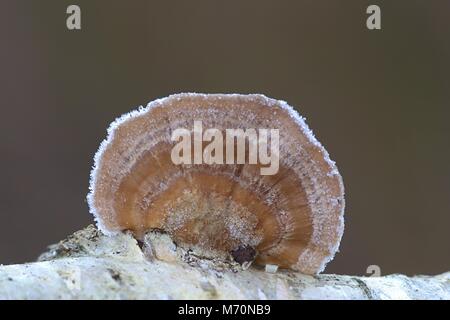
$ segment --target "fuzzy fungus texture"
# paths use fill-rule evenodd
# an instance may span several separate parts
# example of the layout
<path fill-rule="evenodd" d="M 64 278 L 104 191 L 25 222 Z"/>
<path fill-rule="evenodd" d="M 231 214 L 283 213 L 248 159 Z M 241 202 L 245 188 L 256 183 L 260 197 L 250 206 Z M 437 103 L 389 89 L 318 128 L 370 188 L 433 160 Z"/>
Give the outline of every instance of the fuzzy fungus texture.
<path fill-rule="evenodd" d="M 112 123 L 108 130 L 108 136 L 102 143 L 96 155 L 91 177 L 88 203 L 100 229 L 110 235 L 126 230 L 131 231 L 141 241 L 149 230 L 158 229 L 168 233 L 175 243 L 188 248 L 193 246 L 228 256 L 239 248 L 247 247 L 256 249 L 255 263 L 261 265 L 270 264 L 311 274 L 321 272 L 337 251 L 344 227 L 344 189 L 341 177 L 335 164 L 299 114 L 285 102 L 268 98 L 262 95 L 214 94 L 201 94 L 188 93 L 174 95 L 151 102 L 146 106 L 122 116 Z M 202 121 L 204 128 L 215 128 L 222 132 L 228 129 L 266 128 L 279 130 L 279 171 L 274 175 L 260 175 L 261 164 L 208 164 L 176 165 L 171 158 L 171 151 L 176 143 L 170 139 L 173 131 L 182 128 L 192 129 L 194 121 Z"/>

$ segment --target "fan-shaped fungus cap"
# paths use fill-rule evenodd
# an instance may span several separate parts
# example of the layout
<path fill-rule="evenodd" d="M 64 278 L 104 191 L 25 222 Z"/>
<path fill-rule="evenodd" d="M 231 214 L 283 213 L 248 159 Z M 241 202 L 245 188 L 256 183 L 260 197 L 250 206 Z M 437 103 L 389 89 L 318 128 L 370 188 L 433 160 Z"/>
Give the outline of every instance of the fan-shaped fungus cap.
<path fill-rule="evenodd" d="M 203 248 L 221 254 L 229 254 L 241 248 L 255 248 L 255 263 L 262 265 L 270 264 L 311 274 L 321 272 L 337 251 L 343 231 L 344 192 L 342 179 L 335 165 L 322 145 L 317 141 L 301 116 L 285 102 L 268 98 L 262 95 L 190 94 L 173 95 L 150 103 L 125 115 L 113 122 L 108 130 L 108 137 L 101 145 L 95 157 L 95 164 L 91 173 L 90 192 L 88 202 L 101 230 L 108 234 L 126 230 L 132 231 L 137 238 L 142 238 L 148 230 L 161 229 L 168 233 L 176 243 Z M 174 129 L 185 128 L 193 133 L 194 121 L 201 121 L 203 128 L 216 128 L 225 135 L 226 129 L 279 129 L 279 170 L 273 175 L 261 175 L 262 164 L 204 164 L 175 164 L 170 156 L 177 141 L 171 140 Z M 250 147 L 245 150 L 248 159 Z"/>

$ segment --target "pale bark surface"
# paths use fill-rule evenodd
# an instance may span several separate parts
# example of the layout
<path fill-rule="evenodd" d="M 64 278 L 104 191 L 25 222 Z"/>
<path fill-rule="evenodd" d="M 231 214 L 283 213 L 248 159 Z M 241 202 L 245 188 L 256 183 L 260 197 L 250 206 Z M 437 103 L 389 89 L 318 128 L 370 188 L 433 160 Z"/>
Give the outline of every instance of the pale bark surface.
<path fill-rule="evenodd" d="M 135 239 L 128 234 L 106 237 L 93 227 L 89 226 L 50 248 L 37 262 L 25 264 L 0 266 L 0 299 L 450 299 L 450 272 L 435 276 L 421 276 L 409 277 L 398 274 L 380 277 L 362 277 L 324 274 L 313 277 L 286 271 L 271 273 L 252 267 L 247 270 L 242 270 L 238 267 L 221 264 L 209 259 L 202 260 L 183 251 L 169 243 L 164 237 L 160 240 L 151 239 L 153 248 L 142 251 Z"/>

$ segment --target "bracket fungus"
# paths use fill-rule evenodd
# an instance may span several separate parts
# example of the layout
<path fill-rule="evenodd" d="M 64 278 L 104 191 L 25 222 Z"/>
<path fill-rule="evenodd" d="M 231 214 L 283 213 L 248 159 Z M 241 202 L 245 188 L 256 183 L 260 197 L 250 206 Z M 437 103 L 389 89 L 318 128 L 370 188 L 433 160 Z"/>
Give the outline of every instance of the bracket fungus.
<path fill-rule="evenodd" d="M 178 245 L 188 248 L 196 248 L 225 259 L 235 259 L 241 263 L 253 263 L 261 266 L 272 265 L 309 274 L 320 273 L 337 252 L 344 228 L 344 191 L 342 179 L 334 163 L 298 113 L 285 102 L 268 98 L 262 95 L 214 94 L 199 94 L 190 93 L 174 95 L 154 101 L 115 120 L 108 130 L 108 135 L 99 148 L 91 175 L 88 203 L 100 230 L 109 235 L 126 230 L 131 231 L 138 240 L 151 230 L 163 230 Z M 189 163 L 173 162 L 173 151 L 178 142 L 173 140 L 173 132 L 181 127 L 194 134 L 193 147 L 182 152 L 193 156 L 196 142 L 201 148 L 200 160 L 211 143 L 229 129 L 245 130 L 251 128 L 277 129 L 279 134 L 278 150 L 271 149 L 271 156 L 275 156 L 279 166 L 274 174 L 261 174 L 266 163 L 249 161 L 252 142 L 249 135 L 243 146 L 232 140 L 232 156 L 244 147 L 244 161 L 223 164 L 220 160 Z M 203 128 L 214 128 L 219 135 L 210 135 L 208 144 L 204 133 L 202 142 L 195 138 L 196 130 L 193 124 L 201 120 Z M 216 147 L 211 155 L 228 154 L 229 150 Z M 264 147 L 276 142 L 272 137 Z"/>

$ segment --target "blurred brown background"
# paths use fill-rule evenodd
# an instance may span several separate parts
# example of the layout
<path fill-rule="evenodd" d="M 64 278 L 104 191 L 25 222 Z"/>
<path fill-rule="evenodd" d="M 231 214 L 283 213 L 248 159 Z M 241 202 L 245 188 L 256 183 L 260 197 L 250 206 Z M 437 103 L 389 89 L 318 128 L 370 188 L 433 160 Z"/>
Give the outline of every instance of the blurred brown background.
<path fill-rule="evenodd" d="M 35 259 L 47 246 L 92 222 L 85 200 L 92 158 L 111 121 L 123 113 L 156 98 L 183 91 L 259 93 L 286 100 L 300 111 L 338 165 L 345 182 L 347 195 L 346 228 L 340 251 L 326 272 L 364 274 L 368 265 L 380 265 L 382 274 L 398 272 L 435 274 L 450 270 L 450 80 L 450 1 L 278 1 L 272 0 L 228 1 L 195 0 L 191 1 L 31 1 L 3 0 L 0 4 L 0 153 L 0 263 L 18 263 Z M 78 4 L 82 11 L 82 31 L 68 31 L 66 27 L 66 9 L 69 4 Z M 370 31 L 365 27 L 368 4 L 378 4 L 382 11 L 382 31 Z"/>

